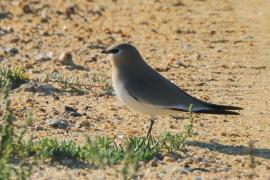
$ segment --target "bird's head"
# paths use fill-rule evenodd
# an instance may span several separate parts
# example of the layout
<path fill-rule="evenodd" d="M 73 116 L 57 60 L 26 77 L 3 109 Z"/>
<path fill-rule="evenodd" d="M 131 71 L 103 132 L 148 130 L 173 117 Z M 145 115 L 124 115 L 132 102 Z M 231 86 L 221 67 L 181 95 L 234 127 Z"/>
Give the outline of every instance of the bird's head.
<path fill-rule="evenodd" d="M 105 50 L 102 51 L 102 53 L 110 55 L 109 56 L 109 58 L 112 65 L 118 67 L 129 67 L 134 65 L 137 63 L 142 60 L 140 54 L 136 48 L 130 44 L 126 43 L 122 43 L 124 44 L 120 44 L 114 45 Z"/>

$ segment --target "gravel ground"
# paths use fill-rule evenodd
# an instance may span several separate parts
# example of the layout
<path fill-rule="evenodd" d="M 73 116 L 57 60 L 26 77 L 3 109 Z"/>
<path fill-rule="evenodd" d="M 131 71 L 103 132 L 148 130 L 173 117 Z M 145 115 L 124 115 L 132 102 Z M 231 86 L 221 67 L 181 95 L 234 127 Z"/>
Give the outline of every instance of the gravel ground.
<path fill-rule="evenodd" d="M 18 1 L 1 0 L 0 5 L 0 65 L 15 66 L 23 66 L 33 79 L 43 79 L 46 73 L 62 72 L 68 77 L 79 77 L 86 80 L 90 77 L 96 77 L 110 84 L 111 67 L 106 57 L 99 53 L 102 49 L 113 44 L 123 42 L 131 42 L 137 47 L 147 62 L 161 73 L 188 92 L 197 97 L 211 102 L 239 106 L 244 108 L 240 116 L 195 115 L 195 128 L 199 135 L 189 142 L 188 152 L 178 159 L 168 158 L 155 163 L 149 162 L 139 169 L 138 178 L 147 179 L 247 179 L 270 179 L 270 95 L 270 1 L 235 0 L 204 0 L 160 1 L 156 0 L 142 1 L 133 1 L 115 0 L 111 1 L 77 0 L 38 1 L 34 0 Z M 116 140 L 126 137 L 144 135 L 149 125 L 149 117 L 131 111 L 119 103 L 115 96 L 104 92 L 97 88 L 90 93 L 62 93 L 57 85 L 44 83 L 35 86 L 36 90 L 32 92 L 25 85 L 12 93 L 12 103 L 17 119 L 16 123 L 20 128 L 27 111 L 33 112 L 33 126 L 29 132 L 37 139 L 48 136 L 60 139 L 72 139 L 79 143 L 84 142 L 86 136 L 106 135 Z M 66 162 L 65 165 L 40 163 L 33 169 L 31 179 L 122 179 L 116 171 L 119 167 L 100 169 L 74 162 Z M 185 113 L 180 113 L 178 118 L 160 116 L 153 130 L 153 135 L 158 136 L 164 132 L 178 132 L 182 130 L 183 120 L 189 116 Z M 254 143 L 255 168 L 250 168 L 249 142 Z M 52 128 L 47 122 L 53 119 L 61 119 L 61 128 Z M 77 109 L 79 116 L 64 113 L 67 106 Z"/>

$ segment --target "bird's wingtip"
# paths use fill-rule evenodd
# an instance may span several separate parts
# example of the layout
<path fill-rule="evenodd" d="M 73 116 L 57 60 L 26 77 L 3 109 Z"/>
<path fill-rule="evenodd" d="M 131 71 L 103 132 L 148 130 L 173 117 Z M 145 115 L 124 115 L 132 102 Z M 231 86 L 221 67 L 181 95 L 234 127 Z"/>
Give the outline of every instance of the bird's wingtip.
<path fill-rule="evenodd" d="M 240 113 L 234 111 L 224 110 L 202 110 L 200 111 L 195 112 L 197 111 L 194 112 L 199 113 L 210 114 L 221 115 L 240 115 Z"/>

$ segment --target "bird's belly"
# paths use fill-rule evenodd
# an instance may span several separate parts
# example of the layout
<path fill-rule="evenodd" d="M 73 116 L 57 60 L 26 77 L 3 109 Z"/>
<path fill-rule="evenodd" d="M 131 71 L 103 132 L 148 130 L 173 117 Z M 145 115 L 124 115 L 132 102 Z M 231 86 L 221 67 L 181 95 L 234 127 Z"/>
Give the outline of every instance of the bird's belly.
<path fill-rule="evenodd" d="M 113 87 L 116 94 L 120 101 L 131 109 L 136 111 L 139 112 L 153 116 L 171 114 L 175 114 L 175 111 L 170 110 L 168 109 L 164 109 L 157 107 L 152 106 L 141 102 L 132 97 L 124 86 L 123 83 L 119 82 L 115 83 L 117 82 L 113 81 Z"/>

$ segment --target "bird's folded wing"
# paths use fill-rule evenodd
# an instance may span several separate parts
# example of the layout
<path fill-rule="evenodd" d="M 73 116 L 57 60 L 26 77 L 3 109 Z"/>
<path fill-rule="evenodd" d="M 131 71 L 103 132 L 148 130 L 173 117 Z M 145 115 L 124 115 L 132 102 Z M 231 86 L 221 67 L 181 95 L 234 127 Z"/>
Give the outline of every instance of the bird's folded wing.
<path fill-rule="evenodd" d="M 193 105 L 193 111 L 206 110 L 210 108 L 206 105 L 205 105 L 198 100 L 189 95 L 183 91 L 178 87 L 166 79 L 161 76 L 157 77 L 155 76 L 146 78 L 138 78 L 131 79 L 125 83 L 125 87 L 130 95 L 136 100 L 147 105 L 167 109 L 172 109 L 179 110 L 188 111 L 191 104 Z"/>

